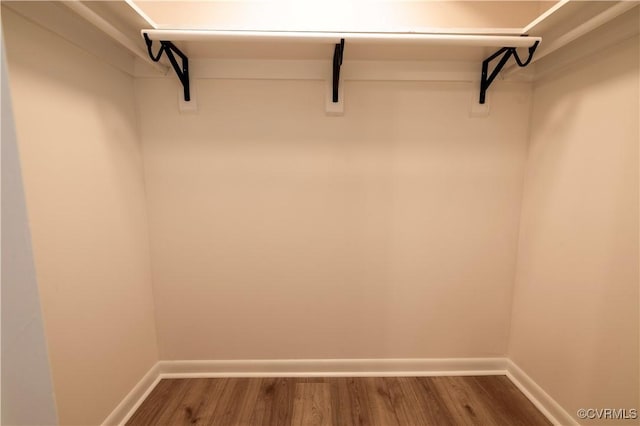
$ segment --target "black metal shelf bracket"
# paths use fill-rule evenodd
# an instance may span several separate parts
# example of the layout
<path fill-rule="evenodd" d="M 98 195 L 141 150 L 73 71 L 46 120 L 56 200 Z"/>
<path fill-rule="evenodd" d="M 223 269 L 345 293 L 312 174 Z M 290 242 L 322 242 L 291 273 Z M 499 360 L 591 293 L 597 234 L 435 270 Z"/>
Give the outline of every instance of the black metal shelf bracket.
<path fill-rule="evenodd" d="M 339 99 L 339 93 L 340 71 L 343 60 L 343 57 L 345 40 L 341 39 L 340 43 L 335 44 L 334 54 L 333 61 L 333 88 L 332 99 L 333 103 L 337 103 Z"/>
<path fill-rule="evenodd" d="M 482 66 L 482 70 L 480 86 L 480 92 L 479 103 L 484 105 L 486 98 L 486 92 L 509 59 L 512 55 L 519 67 L 526 67 L 531 61 L 540 41 L 536 41 L 529 49 L 529 56 L 524 62 L 520 58 L 515 47 L 503 47 L 483 61 Z M 488 73 L 488 69 L 490 62 L 500 56 L 502 55 L 498 63 L 490 74 Z"/>
<path fill-rule="evenodd" d="M 184 90 L 184 101 L 190 101 L 190 91 L 189 68 L 188 57 L 170 41 L 160 41 L 161 46 L 156 56 L 152 52 L 152 47 L 153 41 L 149 39 L 148 35 L 144 32 L 144 36 L 149 56 L 154 62 L 158 62 L 164 52 L 168 58 L 182 85 Z M 177 55 L 181 58 L 182 65 L 179 65 L 176 59 L 175 55 Z"/>

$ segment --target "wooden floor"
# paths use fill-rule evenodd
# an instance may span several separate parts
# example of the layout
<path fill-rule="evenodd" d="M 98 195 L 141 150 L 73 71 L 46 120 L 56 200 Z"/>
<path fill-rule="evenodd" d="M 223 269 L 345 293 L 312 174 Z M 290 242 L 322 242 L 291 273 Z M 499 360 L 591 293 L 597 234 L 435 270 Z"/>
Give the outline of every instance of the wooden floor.
<path fill-rule="evenodd" d="M 227 378 L 205 379 L 165 379 L 160 382 L 130 419 L 127 425 L 282 425 L 332 425 L 336 426 L 363 425 L 393 426 L 398 425 L 501 425 L 550 425 L 548 421 L 518 389 L 504 376 L 469 376 L 465 377 L 397 377 L 375 378 Z"/>

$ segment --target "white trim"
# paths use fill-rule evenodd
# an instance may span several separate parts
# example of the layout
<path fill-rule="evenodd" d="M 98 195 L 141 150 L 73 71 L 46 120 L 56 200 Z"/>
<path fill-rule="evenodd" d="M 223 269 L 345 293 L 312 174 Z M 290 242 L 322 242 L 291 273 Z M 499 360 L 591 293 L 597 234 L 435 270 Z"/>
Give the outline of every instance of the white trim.
<path fill-rule="evenodd" d="M 530 63 L 534 63 L 579 38 L 585 35 L 617 17 L 638 5 L 638 2 L 622 2 L 618 3 L 578 26 L 559 37 L 544 45 L 542 49 L 534 57 Z"/>
<path fill-rule="evenodd" d="M 308 377 L 319 376 L 332 377 L 403 376 L 445 376 L 478 375 L 506 375 L 506 358 L 434 358 L 432 359 L 315 359 L 293 360 L 203 360 L 159 361 L 161 376 L 165 378 L 220 377 Z"/>
<path fill-rule="evenodd" d="M 560 9 L 566 5 L 571 1 L 569 0 L 560 0 L 555 4 L 543 13 L 522 29 L 522 34 L 527 34 L 533 30 L 539 25 L 546 20 Z"/>
<path fill-rule="evenodd" d="M 573 417 L 557 402 L 548 394 L 529 376 L 512 361 L 507 358 L 507 376 L 519 389 L 541 412 L 552 424 L 560 426 L 579 425 Z"/>
<path fill-rule="evenodd" d="M 153 28 L 156 29 L 158 28 L 158 24 L 147 14 L 132 0 L 125 0 L 125 3 Z"/>
<path fill-rule="evenodd" d="M 609 24 L 608 28 L 603 28 L 595 32 L 576 42 L 570 51 L 564 51 L 562 55 L 558 55 L 551 60 L 544 61 L 537 64 L 535 68 L 535 76 L 534 81 L 538 82 L 558 73 L 565 72 L 568 68 L 573 67 L 577 64 L 586 61 L 590 61 L 595 55 L 599 55 L 606 50 L 619 44 L 624 43 L 633 38 L 638 37 L 640 30 L 639 22 L 640 10 L 635 13 L 628 14 Z M 509 77 L 513 78 L 517 73 Z"/>
<path fill-rule="evenodd" d="M 546 42 L 536 53 L 530 63 L 533 64 L 580 38 L 583 37 L 621 15 L 638 6 L 638 1 L 621 1 L 583 23 L 552 40 Z M 511 65 L 503 70 L 502 77 L 505 78 L 523 69 L 516 65 Z"/>
<path fill-rule="evenodd" d="M 394 30 L 390 31 L 389 29 L 368 27 L 367 29 L 356 31 L 347 29 L 313 30 L 308 28 L 295 30 L 283 30 L 286 32 L 320 32 L 343 33 L 363 32 L 370 33 L 407 33 L 430 34 L 446 34 L 469 35 L 503 35 L 518 36 L 523 33 L 523 27 L 447 27 L 394 25 Z M 156 29 L 160 30 L 201 31 L 213 30 L 209 27 L 204 25 L 190 25 L 180 24 L 164 23 L 162 24 L 150 25 Z M 283 31 L 273 28 L 247 28 L 243 29 L 235 27 L 230 27 L 226 28 L 218 28 L 219 31 Z"/>
<path fill-rule="evenodd" d="M 144 29 L 140 31 L 152 40 L 193 41 L 227 40 L 238 41 L 249 41 L 280 40 L 300 42 L 339 43 L 341 39 L 345 39 L 349 43 L 368 43 L 372 42 L 381 43 L 423 43 L 443 45 L 494 47 L 531 47 L 536 41 L 540 42 L 542 37 L 527 37 L 503 35 L 428 33 L 407 32 L 403 33 L 378 32 L 380 33 L 368 32 L 277 31 L 210 30 L 149 29 Z"/>
<path fill-rule="evenodd" d="M 124 425 L 151 392 L 162 378 L 160 372 L 160 363 L 155 363 L 150 369 L 106 418 L 101 425 Z"/>

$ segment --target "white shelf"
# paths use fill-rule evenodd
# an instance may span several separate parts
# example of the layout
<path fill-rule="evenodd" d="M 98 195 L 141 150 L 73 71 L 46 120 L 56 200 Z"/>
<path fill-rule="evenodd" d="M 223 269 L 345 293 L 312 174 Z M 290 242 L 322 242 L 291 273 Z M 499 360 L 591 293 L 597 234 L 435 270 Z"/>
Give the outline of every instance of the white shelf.
<path fill-rule="evenodd" d="M 250 42 L 273 41 L 334 43 L 338 43 L 344 38 L 346 43 L 373 44 L 402 44 L 413 43 L 452 46 L 503 47 L 529 47 L 542 38 L 538 37 L 525 37 L 505 35 L 430 33 L 408 33 L 332 32 L 297 32 L 275 31 L 238 31 L 216 30 L 180 30 L 158 29 L 148 29 L 140 31 L 152 40 L 191 41 L 229 41 Z"/>
<path fill-rule="evenodd" d="M 505 46 L 514 47 L 528 47 L 541 40 L 541 37 L 523 37 L 516 35 L 426 33 L 315 32 L 191 30 L 149 29 L 140 31 L 152 40 L 165 40 L 175 42 L 190 58 L 201 59 L 294 59 L 303 60 L 332 58 L 334 44 L 345 38 L 346 60 L 387 60 L 402 61 L 410 60 L 479 61 L 494 51 Z M 494 30 L 485 29 L 488 33 Z"/>

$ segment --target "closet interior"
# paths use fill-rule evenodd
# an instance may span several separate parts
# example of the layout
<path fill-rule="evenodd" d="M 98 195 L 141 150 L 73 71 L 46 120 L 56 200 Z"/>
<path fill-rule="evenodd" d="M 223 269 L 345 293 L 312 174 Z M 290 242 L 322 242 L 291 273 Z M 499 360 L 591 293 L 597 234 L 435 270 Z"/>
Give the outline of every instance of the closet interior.
<path fill-rule="evenodd" d="M 205 1 L 2 1 L 2 424 L 133 424 L 159 393 L 168 392 L 170 379 L 295 378 L 286 424 L 347 424 L 333 414 L 295 417 L 297 402 L 320 404 L 349 377 L 373 378 L 370 398 L 384 397 L 402 425 L 397 408 L 408 401 L 390 385 L 418 376 L 437 387 L 444 383 L 468 405 L 443 404 L 461 422 L 479 423 L 465 379 L 482 388 L 492 375 L 550 424 L 635 424 L 640 403 L 639 180 L 640 96 L 639 1 Z M 188 400 L 202 401 L 190 394 L 173 409 L 190 422 Z M 247 379 L 242 386 L 259 396 L 265 390 Z M 229 384 L 219 400 L 241 399 Z M 499 424 L 503 414 L 487 414 Z"/>

